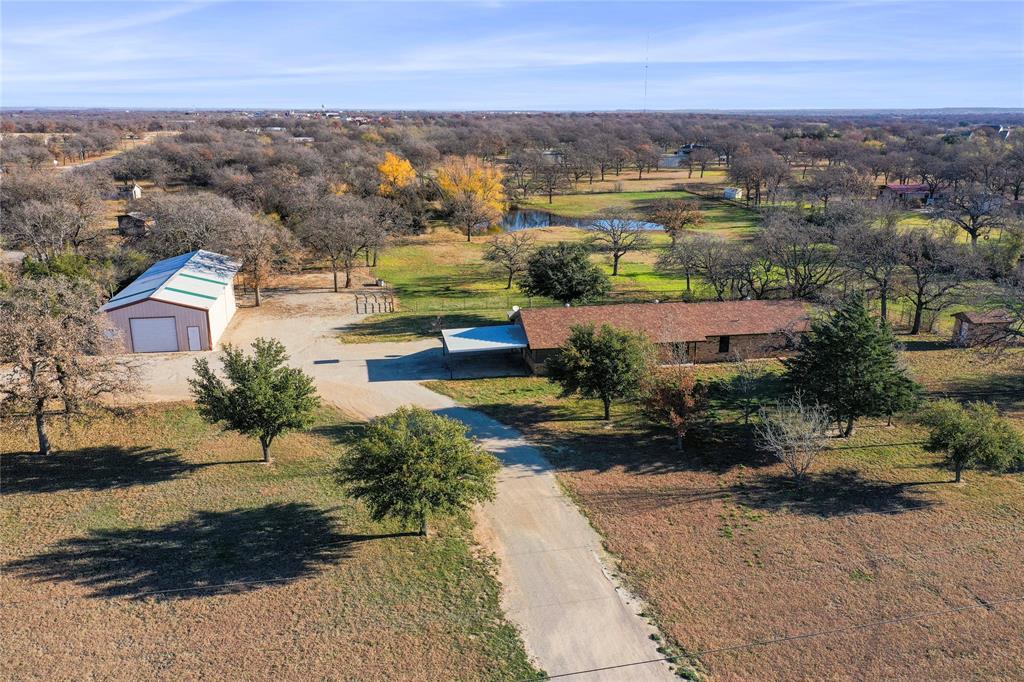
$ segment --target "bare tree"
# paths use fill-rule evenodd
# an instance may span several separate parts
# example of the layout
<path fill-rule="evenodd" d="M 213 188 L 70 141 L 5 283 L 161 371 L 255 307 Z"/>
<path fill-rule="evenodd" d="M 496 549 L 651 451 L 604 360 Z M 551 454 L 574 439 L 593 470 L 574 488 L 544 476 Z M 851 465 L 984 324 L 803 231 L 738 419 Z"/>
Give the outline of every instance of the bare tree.
<path fill-rule="evenodd" d="M 917 334 L 921 331 L 923 315 L 926 311 L 936 313 L 954 303 L 954 296 L 977 271 L 973 256 L 957 244 L 952 233 L 935 234 L 931 230 L 919 229 L 909 234 L 904 243 L 902 263 L 908 273 L 901 285 L 901 293 L 914 307 L 913 323 L 909 334 Z"/>
<path fill-rule="evenodd" d="M 770 254 L 759 248 L 755 245 L 736 242 L 730 242 L 728 246 L 729 269 L 733 280 L 733 286 L 741 298 L 765 299 L 778 289 L 777 282 L 777 269 Z"/>
<path fill-rule="evenodd" d="M 397 235 L 408 234 L 413 227 L 414 219 L 413 215 L 401 202 L 388 198 L 374 196 L 365 199 L 371 221 L 366 233 L 365 254 L 367 258 L 367 266 L 377 267 L 379 252 L 384 249 L 391 238 Z"/>
<path fill-rule="evenodd" d="M 215 249 L 224 248 L 231 235 L 236 234 L 251 219 L 250 215 L 238 208 L 226 198 L 205 192 L 203 193 L 170 195 L 144 201 L 141 210 L 154 218 L 154 222 L 148 233 L 139 237 L 139 244 L 145 251 L 159 258 L 170 257 L 198 249 Z"/>
<path fill-rule="evenodd" d="M 805 193 L 822 201 L 822 208 L 827 209 L 830 200 L 836 197 L 857 196 L 863 196 L 870 192 L 871 182 L 862 174 L 853 167 L 845 165 L 830 165 L 825 169 L 815 172 L 804 182 L 803 189 Z"/>
<path fill-rule="evenodd" d="M 571 189 L 568 173 L 561 164 L 547 159 L 538 154 L 535 159 L 531 175 L 531 182 L 537 187 L 539 191 L 547 196 L 549 204 L 553 203 L 553 197 L 556 192 Z"/>
<path fill-rule="evenodd" d="M 533 236 L 524 231 L 520 231 L 495 236 L 488 245 L 484 255 L 484 259 L 494 264 L 507 274 L 507 280 L 506 289 L 511 289 L 515 276 L 525 270 L 528 256 L 532 251 L 536 242 Z"/>
<path fill-rule="evenodd" d="M 977 243 L 978 238 L 1005 224 L 1007 217 L 1004 210 L 1002 197 L 978 183 L 959 185 L 936 200 L 935 206 L 930 213 L 933 220 L 948 221 L 964 231 L 970 236 L 972 245 Z"/>
<path fill-rule="evenodd" d="M 0 298 L 0 392 L 0 419 L 35 421 L 40 455 L 50 454 L 51 448 L 47 426 L 51 417 L 61 417 L 68 420 L 87 415 L 89 409 L 98 407 L 102 397 L 130 393 L 136 385 L 135 368 L 122 356 L 116 356 L 118 335 L 105 314 L 98 312 L 100 301 L 98 292 L 91 283 L 55 276 L 20 282 Z"/>
<path fill-rule="evenodd" d="M 826 435 L 831 422 L 827 410 L 807 402 L 798 394 L 771 408 L 762 408 L 759 413 L 760 419 L 756 427 L 759 445 L 785 465 L 795 479 L 802 480 L 826 446 Z"/>
<path fill-rule="evenodd" d="M 505 164 L 505 181 L 509 191 L 511 197 L 519 196 L 525 199 L 536 185 L 533 176 L 533 171 L 541 162 L 541 153 L 532 150 L 527 151 L 520 151 L 510 154 Z"/>
<path fill-rule="evenodd" d="M 67 251 L 79 253 L 86 244 L 97 241 L 103 233 L 99 228 L 104 210 L 98 183 L 92 176 L 76 173 L 56 180 L 32 177 L 20 183 L 15 179 L 13 192 L 5 192 L 4 208 L 6 212 L 0 231 L 12 243 L 29 248 L 40 261 L 47 261 Z"/>
<path fill-rule="evenodd" d="M 734 272 L 731 248 L 723 238 L 710 235 L 697 235 L 687 243 L 694 274 L 699 276 L 714 289 L 717 300 L 723 301 L 733 279 Z"/>
<path fill-rule="evenodd" d="M 846 265 L 872 284 L 876 291 L 880 301 L 882 319 L 888 320 L 888 304 L 899 273 L 903 270 L 904 238 L 893 225 L 874 227 L 865 223 L 844 232 L 840 247 Z"/>
<path fill-rule="evenodd" d="M 613 263 L 612 276 L 618 276 L 620 258 L 630 252 L 644 247 L 649 243 L 643 223 L 631 216 L 627 210 L 615 206 L 601 210 L 598 217 L 584 228 L 591 233 L 591 241 L 611 254 Z"/>
<path fill-rule="evenodd" d="M 695 235 L 691 233 L 686 233 L 677 236 L 671 247 L 659 256 L 655 268 L 664 272 L 678 273 L 685 278 L 687 292 L 691 292 L 691 278 L 696 272 L 696 261 L 694 248 Z"/>
<path fill-rule="evenodd" d="M 241 271 L 254 291 L 256 307 L 261 305 L 261 290 L 272 273 L 280 269 L 291 258 L 296 246 L 294 236 L 276 220 L 266 217 L 250 216 L 235 227 L 233 231 L 225 236 L 229 251 L 241 259 L 242 263 Z"/>
<path fill-rule="evenodd" d="M 789 212 L 778 212 L 769 216 L 764 228 L 757 237 L 756 244 L 782 272 L 787 290 L 792 298 L 810 298 L 819 294 L 823 289 L 837 280 L 841 274 L 839 269 L 840 253 L 830 242 L 825 229 L 806 220 L 802 215 Z"/>
<path fill-rule="evenodd" d="M 691 152 L 689 156 L 690 160 L 700 168 L 700 177 L 703 178 L 708 166 L 718 160 L 718 155 L 713 150 L 706 148 L 698 148 Z"/>
<path fill-rule="evenodd" d="M 352 271 L 360 254 L 368 245 L 368 238 L 373 222 L 365 200 L 349 195 L 337 196 L 331 195 L 320 199 L 315 205 L 302 213 L 298 230 L 302 241 L 319 256 L 329 260 L 332 270 L 334 291 L 339 292 L 338 272 L 342 268 L 345 273 L 345 289 L 352 286 Z"/>
<path fill-rule="evenodd" d="M 632 163 L 638 172 L 638 179 L 643 179 L 643 174 L 644 170 L 653 171 L 657 170 L 660 159 L 660 155 L 657 149 L 652 145 L 648 143 L 643 143 L 632 150 Z"/>

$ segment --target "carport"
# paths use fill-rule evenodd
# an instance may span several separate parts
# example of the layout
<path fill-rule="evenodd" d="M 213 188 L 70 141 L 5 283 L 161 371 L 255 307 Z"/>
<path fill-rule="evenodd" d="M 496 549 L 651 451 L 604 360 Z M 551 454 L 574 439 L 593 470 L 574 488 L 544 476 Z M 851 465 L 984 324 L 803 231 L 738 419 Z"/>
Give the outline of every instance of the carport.
<path fill-rule="evenodd" d="M 446 359 L 446 364 L 451 374 L 454 374 L 453 359 L 500 353 L 522 355 L 522 351 L 528 347 L 527 339 L 522 326 L 515 324 L 464 328 L 446 329 L 442 331 L 443 353 Z"/>

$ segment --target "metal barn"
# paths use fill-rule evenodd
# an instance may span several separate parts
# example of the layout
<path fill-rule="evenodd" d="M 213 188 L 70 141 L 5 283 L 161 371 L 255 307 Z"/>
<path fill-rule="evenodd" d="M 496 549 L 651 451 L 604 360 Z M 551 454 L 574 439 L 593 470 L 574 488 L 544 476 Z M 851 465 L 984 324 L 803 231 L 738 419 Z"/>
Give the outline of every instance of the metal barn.
<path fill-rule="evenodd" d="M 236 310 L 233 281 L 240 264 L 225 255 L 199 250 L 157 262 L 102 307 L 122 334 L 126 351 L 139 353 L 213 350 Z"/>

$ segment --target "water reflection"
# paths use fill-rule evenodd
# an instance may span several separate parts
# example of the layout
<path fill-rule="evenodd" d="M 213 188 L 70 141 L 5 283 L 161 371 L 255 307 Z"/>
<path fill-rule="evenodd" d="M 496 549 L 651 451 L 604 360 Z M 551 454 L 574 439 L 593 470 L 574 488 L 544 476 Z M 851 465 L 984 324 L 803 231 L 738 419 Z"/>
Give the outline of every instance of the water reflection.
<path fill-rule="evenodd" d="M 575 218 L 558 215 L 547 211 L 529 210 L 514 210 L 505 213 L 500 224 L 504 231 L 516 231 L 535 228 L 544 228 L 554 226 L 563 226 L 584 228 L 600 220 L 591 218 Z M 657 223 L 637 220 L 632 223 L 645 230 L 660 230 L 664 227 Z"/>

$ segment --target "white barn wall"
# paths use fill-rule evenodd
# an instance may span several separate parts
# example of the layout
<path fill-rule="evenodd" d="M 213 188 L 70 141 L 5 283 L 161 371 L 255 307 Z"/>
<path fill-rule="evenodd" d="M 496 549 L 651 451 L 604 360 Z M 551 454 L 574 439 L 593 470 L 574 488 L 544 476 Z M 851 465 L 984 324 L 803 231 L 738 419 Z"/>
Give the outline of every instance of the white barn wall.
<path fill-rule="evenodd" d="M 211 306 L 208 311 L 210 331 L 210 341 L 215 348 L 236 309 L 233 291 L 233 286 L 229 283 L 224 289 L 224 291 Z"/>
<path fill-rule="evenodd" d="M 130 318 L 174 317 L 179 350 L 188 351 L 187 326 L 196 326 L 200 328 L 200 337 L 203 350 L 210 350 L 210 329 L 206 311 L 153 300 L 145 300 L 106 312 L 121 333 L 125 348 L 129 352 L 133 352 L 130 325 Z"/>

